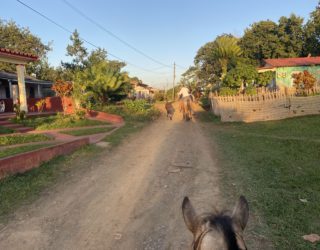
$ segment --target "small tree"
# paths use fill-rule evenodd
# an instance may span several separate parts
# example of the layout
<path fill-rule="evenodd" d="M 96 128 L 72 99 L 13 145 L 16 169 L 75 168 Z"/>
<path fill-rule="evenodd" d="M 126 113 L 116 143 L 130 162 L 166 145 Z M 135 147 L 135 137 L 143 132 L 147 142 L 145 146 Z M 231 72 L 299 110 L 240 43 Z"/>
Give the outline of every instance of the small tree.
<path fill-rule="evenodd" d="M 77 74 L 76 79 L 75 86 L 77 93 L 79 88 L 89 99 L 92 98 L 97 103 L 102 104 L 106 104 L 112 99 L 112 95 L 121 90 L 125 90 L 126 84 L 130 81 L 127 72 L 121 72 L 121 68 L 112 61 L 103 60 L 93 64 L 89 66 Z"/>
<path fill-rule="evenodd" d="M 265 86 L 270 83 L 273 78 L 275 77 L 275 73 L 271 71 L 267 71 L 265 72 L 259 73 L 256 79 L 257 84 L 260 86 Z"/>
<path fill-rule="evenodd" d="M 316 81 L 316 79 L 309 71 L 305 70 L 303 72 L 295 73 L 292 74 L 293 81 L 298 93 L 301 92 L 304 94 L 314 87 L 314 85 Z"/>
<path fill-rule="evenodd" d="M 63 111 L 65 115 L 66 108 L 65 101 L 65 97 L 68 97 L 72 95 L 73 88 L 73 84 L 70 82 L 59 80 L 58 80 L 53 84 L 52 89 L 52 91 L 53 89 L 60 98 L 61 96 L 63 107 Z"/>
<path fill-rule="evenodd" d="M 224 86 L 232 88 L 240 88 L 242 91 L 244 88 L 245 83 L 246 85 L 253 82 L 257 77 L 258 73 L 255 67 L 249 64 L 247 64 L 239 63 L 236 67 L 228 71 L 225 78 L 223 82 Z"/>

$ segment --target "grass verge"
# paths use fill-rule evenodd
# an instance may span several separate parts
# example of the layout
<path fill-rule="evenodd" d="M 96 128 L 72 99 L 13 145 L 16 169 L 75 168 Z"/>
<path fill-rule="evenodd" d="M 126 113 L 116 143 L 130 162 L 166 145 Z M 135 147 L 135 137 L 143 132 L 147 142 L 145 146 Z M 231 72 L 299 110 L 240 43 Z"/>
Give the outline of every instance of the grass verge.
<path fill-rule="evenodd" d="M 276 249 L 320 249 L 320 244 L 313 244 L 302 239 L 303 235 L 320 232 L 319 214 L 320 208 L 320 141 L 320 134 L 317 126 L 320 120 L 319 116 L 304 117 L 271 122 L 244 124 L 246 123 L 221 123 L 212 115 L 208 113 L 201 116 L 202 120 L 210 125 L 205 127 L 208 135 L 217 145 L 220 165 L 224 183 L 227 189 L 238 195 L 243 194 L 247 197 L 253 210 L 261 214 L 267 226 L 266 231 L 270 232 L 271 239 Z"/>
<path fill-rule="evenodd" d="M 2 158 L 10 156 L 17 154 L 18 154 L 31 151 L 42 148 L 51 146 L 54 144 L 37 144 L 35 145 L 29 145 L 17 147 L 0 150 L 0 158 Z"/>
<path fill-rule="evenodd" d="M 91 145 L 82 148 L 70 155 L 66 156 L 59 156 L 48 162 L 43 164 L 39 167 L 22 174 L 18 174 L 6 178 L 0 181 L 0 222 L 6 222 L 7 216 L 20 206 L 36 199 L 41 193 L 45 189 L 49 187 L 53 184 L 60 178 L 62 178 L 74 168 L 78 168 L 80 164 L 74 164 L 78 161 L 84 162 L 86 161 L 90 161 L 94 155 L 97 155 L 101 148 Z"/>
<path fill-rule="evenodd" d="M 118 145 L 131 134 L 132 134 L 139 131 L 150 122 L 127 121 L 124 126 L 121 127 L 111 134 L 106 136 L 104 140 L 105 141 L 110 143 L 113 147 Z"/>
<path fill-rule="evenodd" d="M 43 134 L 22 134 L 20 135 L 15 135 L 1 136 L 0 139 L 0 146 L 10 145 L 26 143 L 34 142 L 47 141 L 51 140 L 54 138 L 45 135 Z"/>
<path fill-rule="evenodd" d="M 93 135 L 91 134 L 105 133 L 110 131 L 114 129 L 114 127 L 99 127 L 97 128 L 91 128 L 75 130 L 65 131 L 61 131 L 60 133 L 76 136 Z"/>
<path fill-rule="evenodd" d="M 0 127 L 0 134 L 9 134 L 14 132 L 14 130 L 12 130 L 12 129 L 1 126 Z"/>
<path fill-rule="evenodd" d="M 12 119 L 13 122 L 21 124 L 28 127 L 32 127 L 36 129 L 37 130 L 44 130 L 66 128 L 81 127 L 90 126 L 101 125 L 105 125 L 108 123 L 104 122 L 95 120 L 83 119 L 76 119 L 75 116 L 71 115 L 65 115 L 67 116 L 59 115 L 52 115 L 54 116 L 36 117 L 30 117 L 26 119 L 22 120 L 20 120 Z"/>

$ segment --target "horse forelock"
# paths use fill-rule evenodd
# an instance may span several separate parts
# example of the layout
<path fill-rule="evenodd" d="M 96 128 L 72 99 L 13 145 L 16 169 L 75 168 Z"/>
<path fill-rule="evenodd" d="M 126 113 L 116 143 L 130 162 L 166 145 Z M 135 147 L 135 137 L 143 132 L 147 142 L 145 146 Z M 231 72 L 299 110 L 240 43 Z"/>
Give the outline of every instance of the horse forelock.
<path fill-rule="evenodd" d="M 235 250 L 240 249 L 237 243 L 237 237 L 229 211 L 225 211 L 218 213 L 209 213 L 203 214 L 198 217 L 198 226 L 197 230 L 193 244 L 193 249 L 201 249 L 202 244 L 206 245 L 210 245 L 210 241 L 211 242 L 215 241 L 218 245 L 224 245 L 226 249 L 230 249 Z M 222 249 L 221 247 L 216 249 Z"/>

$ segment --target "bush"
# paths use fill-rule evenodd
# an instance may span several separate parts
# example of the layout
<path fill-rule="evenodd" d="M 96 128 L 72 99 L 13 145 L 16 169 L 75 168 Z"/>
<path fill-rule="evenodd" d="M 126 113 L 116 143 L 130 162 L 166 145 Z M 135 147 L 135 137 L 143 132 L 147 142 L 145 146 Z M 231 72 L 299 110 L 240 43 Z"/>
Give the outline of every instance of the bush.
<path fill-rule="evenodd" d="M 154 95 L 154 100 L 159 101 L 164 101 L 165 99 L 165 93 L 162 91 L 158 91 L 160 92 L 156 92 Z"/>
<path fill-rule="evenodd" d="M 220 87 L 219 94 L 220 96 L 224 96 L 237 95 L 238 92 L 237 89 L 233 89 L 228 87 L 222 87 L 221 89 Z"/>
<path fill-rule="evenodd" d="M 142 113 L 151 108 L 152 105 L 145 100 L 143 99 L 139 99 L 141 100 L 126 100 L 123 102 L 124 106 L 124 108 L 128 110 L 130 112 L 137 113 L 142 112 Z"/>
<path fill-rule="evenodd" d="M 86 112 L 85 110 L 76 110 L 75 114 L 72 116 L 74 116 L 76 120 L 83 120 L 85 118 Z"/>
<path fill-rule="evenodd" d="M 108 113 L 115 114 L 123 116 L 126 120 L 147 121 L 156 119 L 160 114 L 160 110 L 159 112 L 153 105 L 149 103 L 145 100 L 141 99 L 142 100 L 125 100 L 122 105 L 108 105 L 103 107 L 102 110 L 103 111 Z"/>
<path fill-rule="evenodd" d="M 206 110 L 209 110 L 211 105 L 210 102 L 209 98 L 206 96 L 202 96 L 199 101 L 200 101 L 201 106 Z"/>
<path fill-rule="evenodd" d="M 18 120 L 24 120 L 26 117 L 26 113 L 23 109 L 22 111 L 21 108 L 20 104 L 14 104 L 13 106 L 17 121 Z"/>
<path fill-rule="evenodd" d="M 37 108 L 38 112 L 42 112 L 45 106 L 46 101 L 44 100 L 46 99 L 40 99 L 40 100 L 35 103 L 35 104 Z"/>
<path fill-rule="evenodd" d="M 250 95 L 257 95 L 257 91 L 256 87 L 252 86 L 249 86 L 245 88 L 245 94 Z"/>

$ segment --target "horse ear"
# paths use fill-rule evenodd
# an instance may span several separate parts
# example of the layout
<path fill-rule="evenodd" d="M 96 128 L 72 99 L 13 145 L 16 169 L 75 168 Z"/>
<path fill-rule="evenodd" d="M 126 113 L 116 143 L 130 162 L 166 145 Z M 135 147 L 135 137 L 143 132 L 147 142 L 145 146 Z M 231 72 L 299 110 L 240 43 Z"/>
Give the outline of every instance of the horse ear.
<path fill-rule="evenodd" d="M 188 197 L 185 197 L 182 203 L 182 210 L 183 216 L 185 223 L 189 230 L 193 233 L 195 233 L 196 229 L 196 214 L 194 209 Z"/>
<path fill-rule="evenodd" d="M 245 197 L 241 195 L 233 211 L 232 218 L 238 226 L 240 226 L 241 229 L 244 230 L 247 224 L 249 216 L 249 206 L 247 201 Z"/>

